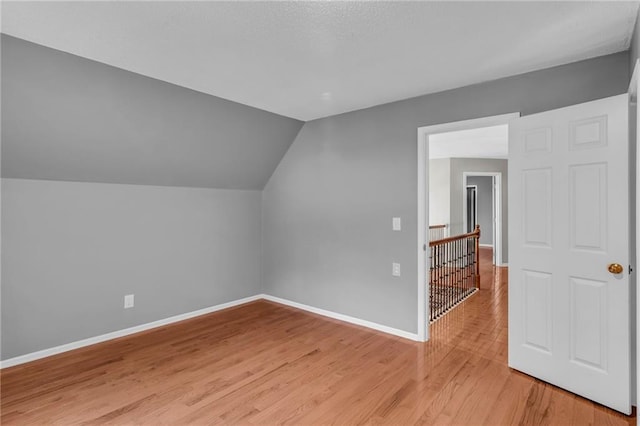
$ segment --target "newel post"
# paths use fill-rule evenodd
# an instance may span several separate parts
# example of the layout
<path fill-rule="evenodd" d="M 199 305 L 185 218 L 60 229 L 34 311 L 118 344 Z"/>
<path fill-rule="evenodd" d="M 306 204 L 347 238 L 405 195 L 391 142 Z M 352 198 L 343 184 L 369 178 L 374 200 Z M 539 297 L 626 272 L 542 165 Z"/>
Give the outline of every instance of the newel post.
<path fill-rule="evenodd" d="M 475 237 L 475 257 L 476 279 L 476 286 L 479 290 L 480 288 L 480 265 L 479 258 L 480 250 L 479 252 L 480 245 L 479 241 L 481 232 L 480 230 L 480 226 L 476 225 L 474 232 L 474 233 L 478 234 Z"/>

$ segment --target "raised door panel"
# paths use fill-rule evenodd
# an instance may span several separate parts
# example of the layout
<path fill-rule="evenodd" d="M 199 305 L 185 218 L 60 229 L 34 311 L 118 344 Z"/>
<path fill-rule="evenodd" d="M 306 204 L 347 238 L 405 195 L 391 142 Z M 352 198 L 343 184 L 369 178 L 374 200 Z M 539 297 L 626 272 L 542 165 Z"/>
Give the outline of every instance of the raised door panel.
<path fill-rule="evenodd" d="M 553 327 L 551 286 L 552 288 L 552 275 L 549 273 L 536 271 L 524 270 L 522 277 L 524 287 L 522 304 L 522 308 L 524 329 L 524 339 L 523 343 L 526 347 L 540 351 L 545 353 L 551 355 L 552 351 L 552 333 Z"/>
<path fill-rule="evenodd" d="M 570 277 L 570 319 L 571 323 L 570 344 L 570 360 L 574 363 L 592 369 L 596 369 L 607 372 L 608 317 L 607 282 L 594 280 L 578 277 Z"/>
<path fill-rule="evenodd" d="M 607 197 L 607 163 L 594 163 L 592 164 L 575 165 L 569 167 L 569 196 L 570 206 L 569 213 L 570 239 L 571 249 L 601 252 L 607 252 L 607 212 L 608 208 Z"/>
<path fill-rule="evenodd" d="M 543 168 L 539 169 L 529 169 L 522 172 L 522 208 L 523 215 L 522 219 L 523 231 L 523 245 L 531 247 L 548 248 L 552 247 L 552 184 L 552 172 L 551 168 Z"/>

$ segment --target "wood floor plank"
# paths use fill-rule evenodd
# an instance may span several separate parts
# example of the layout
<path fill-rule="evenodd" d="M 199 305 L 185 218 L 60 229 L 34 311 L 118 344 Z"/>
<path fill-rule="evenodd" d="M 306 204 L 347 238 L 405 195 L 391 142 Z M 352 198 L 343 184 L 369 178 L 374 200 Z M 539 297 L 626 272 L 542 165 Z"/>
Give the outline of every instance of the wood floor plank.
<path fill-rule="evenodd" d="M 636 417 L 628 417 L 513 370 L 507 367 L 507 269 L 490 266 L 491 251 L 482 249 L 482 289 L 430 326 L 431 341 L 421 344 L 266 301 L 252 303 L 0 371 L 1 423 L 5 425 L 143 424 L 154 425 L 219 424 L 268 425 L 274 424 L 465 425 L 636 425 Z"/>

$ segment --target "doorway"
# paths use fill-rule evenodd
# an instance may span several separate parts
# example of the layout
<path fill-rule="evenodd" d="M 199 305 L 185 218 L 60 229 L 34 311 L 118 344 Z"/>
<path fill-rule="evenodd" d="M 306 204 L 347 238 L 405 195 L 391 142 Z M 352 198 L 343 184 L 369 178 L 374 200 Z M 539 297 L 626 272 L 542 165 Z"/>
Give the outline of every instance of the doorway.
<path fill-rule="evenodd" d="M 613 97 L 529 115 L 513 121 L 509 141 L 509 171 L 513 184 L 509 190 L 516 198 L 511 204 L 512 251 L 505 243 L 504 255 L 513 260 L 509 273 L 509 366 L 625 413 L 630 412 L 630 389 L 639 386 L 631 380 L 637 373 L 629 362 L 633 343 L 629 337 L 638 331 L 629 329 L 634 319 L 630 311 L 636 307 L 630 302 L 629 279 L 627 269 L 629 253 L 629 219 L 621 216 L 630 212 L 627 202 L 635 196 L 635 188 L 628 186 L 627 161 L 637 159 L 635 151 L 627 152 L 629 99 L 625 95 Z M 420 128 L 418 138 L 419 301 L 418 312 L 424 313 L 430 287 L 424 272 L 429 249 L 424 232 L 429 220 L 429 142 L 431 135 L 456 129 L 473 127 L 471 121 Z M 418 318 L 418 335 L 428 341 L 429 330 L 423 314 Z M 608 202 L 609 194 L 619 208 Z M 459 203 L 465 203 L 466 197 L 461 195 Z M 464 191 L 463 183 L 459 182 L 457 187 Z M 637 74 L 631 84 L 637 85 Z"/>
<path fill-rule="evenodd" d="M 437 135 L 502 126 L 508 130 L 509 120 L 519 117 L 519 113 L 502 115 L 418 128 L 418 278 L 418 335 L 420 340 L 425 341 L 429 339 L 428 305 L 430 296 L 426 265 L 430 259 L 429 236 L 429 222 L 435 215 L 439 215 L 436 221 L 446 223 L 448 236 L 464 233 L 466 220 L 463 207 L 466 203 L 466 197 L 463 185 L 463 172 L 492 173 L 506 177 L 506 165 L 504 171 L 480 166 L 476 162 L 476 167 L 468 166 L 466 169 L 461 161 L 450 161 L 448 171 L 441 172 L 441 176 L 450 176 L 449 186 L 462 194 L 451 196 L 449 191 L 444 191 L 445 184 L 429 181 L 437 178 L 429 175 L 434 171 L 429 166 L 429 160 L 444 144 L 432 143 Z M 481 151 L 474 153 L 476 157 L 492 158 L 481 147 L 481 143 L 463 144 L 459 145 L 464 149 L 459 154 L 449 155 L 449 158 L 459 159 L 469 155 L 474 156 L 470 151 Z M 446 200 L 447 196 L 449 208 L 443 208 L 435 214 L 429 199 L 433 194 L 433 188 Z M 496 211 L 496 216 L 505 218 L 500 228 L 505 231 L 501 233 L 506 241 L 506 201 Z M 506 264 L 508 252 L 506 247 L 496 260 L 501 265 Z M 495 196 L 501 200 L 506 194 L 506 190 Z M 502 178 L 495 179 L 502 184 Z M 507 159 L 505 151 L 503 159 Z M 502 241 L 502 237 L 495 239 Z"/>
<path fill-rule="evenodd" d="M 476 220 L 471 227 L 468 221 L 468 217 L 466 214 L 464 227 L 469 233 L 474 229 L 476 224 L 480 225 L 481 232 L 480 247 L 492 248 L 492 263 L 496 266 L 507 266 L 503 256 L 503 200 L 502 196 L 503 192 L 502 186 L 503 176 L 501 172 L 491 172 L 465 171 L 463 174 L 463 179 L 462 183 L 465 188 L 469 186 L 475 186 L 476 190 L 475 195 L 475 199 L 473 200 Z M 469 198 L 465 197 L 463 201 L 463 207 L 466 212 L 469 208 Z"/>
<path fill-rule="evenodd" d="M 464 209 L 465 213 L 465 232 L 468 233 L 473 231 L 478 223 L 478 206 L 477 202 L 478 190 L 478 185 L 470 185 L 465 181 L 465 187 L 466 191 L 465 198 L 465 204 L 466 204 Z"/>

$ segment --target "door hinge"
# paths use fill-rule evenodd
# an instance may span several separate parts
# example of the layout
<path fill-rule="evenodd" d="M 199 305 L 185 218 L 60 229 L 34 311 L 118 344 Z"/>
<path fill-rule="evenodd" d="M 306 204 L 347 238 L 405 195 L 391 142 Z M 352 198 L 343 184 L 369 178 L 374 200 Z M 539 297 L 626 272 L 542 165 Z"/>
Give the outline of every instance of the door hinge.
<path fill-rule="evenodd" d="M 427 249 L 427 245 L 425 244 L 427 243 L 423 244 L 423 251 L 426 251 Z"/>

